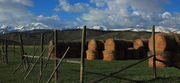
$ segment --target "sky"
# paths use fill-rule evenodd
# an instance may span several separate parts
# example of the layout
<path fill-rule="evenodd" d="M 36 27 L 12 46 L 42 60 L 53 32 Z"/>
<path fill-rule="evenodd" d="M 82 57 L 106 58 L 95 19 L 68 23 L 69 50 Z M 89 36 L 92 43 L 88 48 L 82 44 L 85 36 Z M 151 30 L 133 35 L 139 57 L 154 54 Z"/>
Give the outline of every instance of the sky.
<path fill-rule="evenodd" d="M 147 28 L 153 26 L 151 25 L 162 26 L 168 28 L 173 28 L 180 29 L 180 0 L 0 0 L 0 25 L 2 24 L 13 25 L 24 25 L 34 23 L 42 23 L 49 26 L 60 28 L 72 28 L 81 26 L 86 25 L 89 27 L 96 26 L 101 26 L 109 28 L 115 28 L 136 27 L 142 27 Z"/>

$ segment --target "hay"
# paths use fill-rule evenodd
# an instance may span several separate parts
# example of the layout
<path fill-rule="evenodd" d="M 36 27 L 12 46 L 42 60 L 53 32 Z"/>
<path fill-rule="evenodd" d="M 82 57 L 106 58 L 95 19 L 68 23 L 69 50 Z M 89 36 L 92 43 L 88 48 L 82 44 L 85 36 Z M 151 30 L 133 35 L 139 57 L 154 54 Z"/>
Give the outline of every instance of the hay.
<path fill-rule="evenodd" d="M 156 58 L 160 60 L 165 61 L 167 63 L 171 64 L 171 53 L 167 51 L 163 52 L 156 52 Z M 158 61 L 154 62 L 156 63 L 156 67 L 161 68 L 168 67 L 168 65 L 164 63 Z M 149 59 L 149 64 L 148 65 L 149 67 L 153 67 L 153 57 Z M 148 56 L 151 56 L 152 54 L 152 53 L 150 50 L 148 53 Z"/>
<path fill-rule="evenodd" d="M 86 53 L 86 59 L 89 60 L 93 60 L 98 59 L 99 56 L 97 51 L 89 50 L 87 50 Z"/>
<path fill-rule="evenodd" d="M 49 41 L 48 50 L 48 56 L 53 57 L 55 57 L 54 50 L 52 50 L 54 46 L 54 41 L 52 40 Z"/>
<path fill-rule="evenodd" d="M 148 40 L 147 40 L 138 39 L 134 40 L 133 44 L 133 48 L 138 49 L 147 49 L 148 47 Z"/>
<path fill-rule="evenodd" d="M 135 54 L 136 49 L 132 48 L 128 48 L 127 55 L 126 53 L 125 59 L 134 59 L 136 57 Z"/>
<path fill-rule="evenodd" d="M 88 44 L 88 49 L 91 50 L 97 50 L 98 49 L 97 42 L 96 40 L 90 40 Z"/>
<path fill-rule="evenodd" d="M 114 51 L 116 55 L 117 60 L 118 59 L 122 59 L 121 60 L 123 59 L 124 61 L 126 54 L 127 56 L 128 49 L 129 47 L 133 47 L 133 42 L 128 40 L 113 39 L 111 38 L 106 40 L 104 46 L 105 44 L 104 48 L 105 46 L 105 50 L 112 51 Z"/>
<path fill-rule="evenodd" d="M 178 67 L 180 67 L 180 53 L 176 53 L 173 57 L 172 55 L 172 64 Z"/>
<path fill-rule="evenodd" d="M 156 34 L 155 35 L 155 47 L 156 51 L 162 51 L 160 52 L 167 51 L 176 51 L 177 42 L 176 41 L 174 36 L 170 34 L 158 33 Z M 153 49 L 152 44 L 153 46 L 152 36 L 149 40 L 149 49 L 152 50 Z"/>
<path fill-rule="evenodd" d="M 70 48 L 66 56 L 66 57 L 71 58 L 79 58 L 80 57 L 81 47 L 81 42 L 75 42 L 74 41 L 72 42 L 67 41 L 69 42 L 65 41 L 67 42 L 64 41 L 58 41 L 57 44 L 57 50 L 56 48 L 57 52 L 57 58 L 61 58 L 63 54 L 66 50 L 68 47 L 69 45 Z M 53 56 L 55 56 L 54 52 L 53 50 L 53 54 L 52 52 L 50 56 L 50 50 L 52 47 L 53 49 L 54 44 L 52 40 L 49 42 L 48 50 L 49 48 L 48 55 L 49 56 L 55 57 Z M 85 51 L 87 48 L 87 46 L 85 46 Z"/>
<path fill-rule="evenodd" d="M 104 46 L 105 50 L 112 50 L 112 51 L 116 50 L 116 43 L 114 39 L 110 38 L 111 39 L 107 39 L 105 42 Z"/>
<path fill-rule="evenodd" d="M 128 40 L 125 40 L 115 39 L 110 38 L 106 40 L 104 46 L 106 51 L 107 50 L 116 50 L 127 49 L 133 46 L 133 42 Z"/>
<path fill-rule="evenodd" d="M 115 51 L 111 51 L 105 50 L 103 52 L 103 60 L 108 61 L 116 60 L 116 55 Z"/>
<path fill-rule="evenodd" d="M 104 48 L 104 44 L 103 41 L 99 40 L 90 40 L 88 43 L 88 49 L 91 50 L 95 50 L 93 51 L 98 50 L 98 51 L 101 50 L 101 52 Z"/>

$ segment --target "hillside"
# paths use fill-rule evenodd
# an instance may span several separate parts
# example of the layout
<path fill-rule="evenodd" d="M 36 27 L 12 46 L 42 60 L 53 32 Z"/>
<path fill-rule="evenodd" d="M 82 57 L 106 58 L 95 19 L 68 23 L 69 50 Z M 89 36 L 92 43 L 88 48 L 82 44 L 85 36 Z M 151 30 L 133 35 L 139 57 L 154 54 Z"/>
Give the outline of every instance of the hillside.
<path fill-rule="evenodd" d="M 108 38 L 112 38 L 125 39 L 132 40 L 140 38 L 146 38 L 146 39 L 150 37 L 151 33 L 147 32 L 141 32 L 125 31 L 106 31 L 96 30 L 88 29 L 86 33 L 87 40 L 94 39 L 99 39 L 104 40 Z M 23 40 L 25 44 L 33 44 L 35 42 L 40 42 L 40 34 L 43 33 L 45 34 L 45 44 L 46 44 L 51 40 L 53 39 L 53 31 L 51 30 L 32 30 L 34 31 L 18 32 L 14 32 L 0 35 L 0 37 L 1 39 L 6 38 L 9 40 L 18 42 L 19 40 L 19 36 L 18 36 L 20 32 L 22 34 Z M 80 41 L 81 39 L 81 30 L 79 29 L 75 29 L 77 30 L 64 30 L 62 31 L 58 30 L 58 38 L 59 40 L 68 41 Z"/>

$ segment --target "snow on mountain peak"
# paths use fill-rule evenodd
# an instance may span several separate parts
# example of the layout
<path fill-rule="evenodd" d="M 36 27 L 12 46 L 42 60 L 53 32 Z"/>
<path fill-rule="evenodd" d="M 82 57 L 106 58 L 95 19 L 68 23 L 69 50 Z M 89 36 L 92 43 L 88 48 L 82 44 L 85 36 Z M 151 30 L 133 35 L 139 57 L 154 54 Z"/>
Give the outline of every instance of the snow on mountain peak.
<path fill-rule="evenodd" d="M 31 23 L 31 25 L 36 27 L 43 28 L 41 27 L 45 28 L 48 28 L 48 26 L 42 23 Z"/>
<path fill-rule="evenodd" d="M 108 31 L 107 27 L 103 26 L 100 26 L 96 25 L 98 26 L 94 26 L 90 29 L 102 30 L 106 31 L 107 29 Z"/>
<path fill-rule="evenodd" d="M 44 30 L 51 29 L 55 29 L 51 26 L 49 26 L 42 23 L 34 23 L 36 22 L 24 25 L 11 26 L 5 25 L 0 25 L 0 33 L 3 33 L 17 31 L 25 31 L 39 29 L 46 29 Z M 87 27 L 90 29 L 100 30 L 107 31 L 130 31 L 141 32 L 145 31 L 146 32 L 150 32 L 152 31 L 151 28 L 147 28 L 149 29 L 141 27 L 137 28 L 118 28 L 114 29 L 108 28 L 104 26 L 95 25 L 97 26 Z M 172 32 L 176 33 L 180 33 L 180 29 L 170 28 L 171 27 L 156 26 L 155 28 L 155 32 L 161 32 L 168 33 Z M 75 29 L 82 29 L 82 27 L 78 27 Z M 61 30 L 67 30 L 65 29 L 58 29 Z"/>

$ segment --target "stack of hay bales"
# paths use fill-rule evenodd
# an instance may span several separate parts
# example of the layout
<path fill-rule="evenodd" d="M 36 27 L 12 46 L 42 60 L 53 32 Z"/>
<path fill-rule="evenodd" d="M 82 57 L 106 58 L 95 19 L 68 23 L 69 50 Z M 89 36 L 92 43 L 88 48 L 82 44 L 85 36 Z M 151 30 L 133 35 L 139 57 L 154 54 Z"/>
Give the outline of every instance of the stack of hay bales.
<path fill-rule="evenodd" d="M 173 34 L 177 42 L 176 51 L 177 51 L 175 55 L 173 56 L 172 57 L 172 64 L 178 67 L 180 67 L 180 34 Z"/>
<path fill-rule="evenodd" d="M 109 61 L 114 60 L 118 59 L 117 58 L 116 52 L 115 52 L 117 47 L 117 43 L 116 40 L 115 40 L 111 38 L 109 39 L 107 39 L 104 44 L 105 51 L 104 49 L 103 54 L 103 60 Z"/>
<path fill-rule="evenodd" d="M 136 41 L 135 39 L 133 43 L 134 53 L 134 59 L 141 59 L 146 57 L 147 55 L 148 49 L 149 51 L 148 46 L 148 40 L 144 39 L 136 39 Z"/>
<path fill-rule="evenodd" d="M 174 60 L 173 57 L 176 57 L 178 53 L 178 50 L 180 50 L 179 48 L 177 51 L 177 49 L 179 46 L 177 41 L 174 35 L 170 34 L 161 33 L 157 33 L 156 35 L 155 33 L 155 44 L 156 58 L 165 62 L 169 64 L 166 64 L 158 61 L 156 61 L 156 66 L 161 68 L 163 67 L 167 67 L 171 64 L 177 63 L 176 61 L 178 60 L 175 60 L 175 62 L 171 61 Z M 149 40 L 149 48 L 150 50 L 148 54 L 150 57 L 152 54 L 151 55 L 153 48 L 152 46 L 153 46 L 152 36 Z M 153 57 L 149 59 L 149 67 L 153 67 L 152 62 L 153 64 Z"/>
<path fill-rule="evenodd" d="M 90 40 L 88 44 L 88 50 L 86 52 L 86 59 L 89 60 L 99 59 L 102 58 L 102 50 L 104 49 L 103 42 L 104 41 L 94 40 Z"/>
<path fill-rule="evenodd" d="M 176 53 L 175 56 L 172 56 L 172 64 L 175 66 L 180 67 L 180 53 Z"/>
<path fill-rule="evenodd" d="M 57 58 L 63 57 L 62 56 L 64 52 L 65 52 L 68 47 L 70 47 L 70 48 L 66 56 L 66 57 L 71 58 L 79 58 L 80 57 L 81 49 L 81 42 L 75 41 L 58 41 L 57 44 L 56 48 L 57 46 Z M 54 43 L 52 39 L 49 43 L 49 44 L 48 48 L 49 46 L 48 56 L 55 57 L 56 55 L 54 53 L 54 49 L 53 52 L 50 54 L 51 49 L 54 47 Z M 87 45 L 86 48 L 84 49 L 87 49 Z"/>
<path fill-rule="evenodd" d="M 115 39 L 117 40 L 110 38 L 106 40 L 104 45 L 105 49 L 103 52 L 103 60 L 111 61 L 112 60 L 120 59 L 124 59 L 128 58 L 127 53 L 128 48 L 132 46 L 133 45 L 131 41 L 123 40 L 119 40 Z"/>
<path fill-rule="evenodd" d="M 156 58 L 162 61 L 165 61 L 167 63 L 171 63 L 171 58 L 170 60 L 171 56 L 171 52 L 166 51 L 162 52 L 157 51 L 156 54 Z M 160 68 L 168 67 L 168 65 L 159 61 L 156 61 L 156 65 L 159 69 Z M 153 67 L 153 58 L 150 58 L 149 61 L 149 65 L 147 66 L 152 67 Z M 148 53 L 148 56 L 151 56 L 152 54 L 152 53 L 150 50 Z"/>
<path fill-rule="evenodd" d="M 130 47 L 130 49 L 129 47 L 126 55 L 126 59 L 135 59 L 136 53 L 135 55 L 136 51 L 133 47 Z"/>
<path fill-rule="evenodd" d="M 133 46 L 133 41 L 127 40 L 120 40 L 120 50 L 119 51 L 120 55 L 119 53 L 120 59 L 124 59 L 122 60 L 127 59 L 133 59 L 134 54 L 134 50 L 130 48 L 134 47 Z"/>
<path fill-rule="evenodd" d="M 55 57 L 54 50 L 54 41 L 52 40 L 49 41 L 48 50 L 48 56 L 53 57 Z"/>

